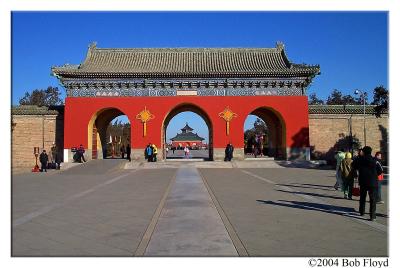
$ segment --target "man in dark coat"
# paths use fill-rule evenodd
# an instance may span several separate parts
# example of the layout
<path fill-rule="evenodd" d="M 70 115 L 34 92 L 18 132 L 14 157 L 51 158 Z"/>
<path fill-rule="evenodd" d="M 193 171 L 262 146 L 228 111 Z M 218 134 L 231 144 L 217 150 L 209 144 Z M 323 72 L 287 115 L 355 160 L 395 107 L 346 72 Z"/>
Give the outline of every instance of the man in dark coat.
<path fill-rule="evenodd" d="M 129 161 L 130 163 L 131 161 L 131 148 L 129 143 L 128 142 L 126 149 L 127 158 Z"/>
<path fill-rule="evenodd" d="M 124 159 L 125 152 L 125 148 L 123 144 L 120 149 L 121 154 L 121 158 Z"/>
<path fill-rule="evenodd" d="M 233 157 L 233 153 L 234 149 L 233 145 L 230 143 L 228 145 L 228 161 L 231 161 Z"/>
<path fill-rule="evenodd" d="M 225 150 L 225 154 L 224 161 L 228 161 L 229 157 L 229 144 L 227 144 Z"/>
<path fill-rule="evenodd" d="M 79 157 L 79 162 L 86 162 L 85 158 L 84 157 L 85 150 L 82 144 L 81 143 L 78 149 L 79 156 L 80 158 Z"/>
<path fill-rule="evenodd" d="M 48 155 L 47 156 L 46 150 L 42 150 L 44 151 L 40 154 L 40 157 L 41 169 L 40 171 L 43 172 L 43 169 L 46 173 L 47 171 Z"/>
<path fill-rule="evenodd" d="M 360 196 L 359 211 L 361 216 L 363 216 L 365 212 L 365 205 L 367 192 L 368 192 L 370 203 L 370 220 L 375 222 L 376 216 L 376 196 L 378 187 L 377 174 L 377 169 L 376 160 L 371 156 L 372 148 L 366 145 L 362 150 L 362 154 L 353 161 L 352 165 L 354 169 L 358 170 L 359 176 L 358 178 L 360 187 Z"/>

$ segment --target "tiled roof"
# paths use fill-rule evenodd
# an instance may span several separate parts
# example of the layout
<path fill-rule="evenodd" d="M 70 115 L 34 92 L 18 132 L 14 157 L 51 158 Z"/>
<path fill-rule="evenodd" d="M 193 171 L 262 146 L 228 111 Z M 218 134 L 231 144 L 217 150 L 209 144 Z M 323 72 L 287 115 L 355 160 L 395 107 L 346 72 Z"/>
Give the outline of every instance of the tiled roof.
<path fill-rule="evenodd" d="M 169 140 L 173 141 L 201 141 L 205 139 L 201 137 L 197 134 L 190 132 L 186 132 L 188 133 L 182 133 L 178 134 L 174 137 Z"/>
<path fill-rule="evenodd" d="M 189 132 L 194 130 L 188 125 L 188 124 L 187 122 L 185 126 L 185 127 L 180 130 L 183 132 Z"/>
<path fill-rule="evenodd" d="M 57 115 L 64 110 L 64 106 L 53 106 L 49 107 L 45 106 L 27 105 L 21 105 L 17 106 L 12 106 L 11 109 L 11 114 L 14 115 Z"/>
<path fill-rule="evenodd" d="M 235 77 L 246 76 L 250 77 L 281 76 L 298 76 L 305 77 L 314 76 L 320 72 L 319 65 L 294 64 L 289 61 L 286 55 L 282 44 L 277 44 L 277 48 L 119 48 L 97 48 L 94 43 L 89 48 L 86 58 L 82 64 L 78 65 L 68 65 L 52 68 L 53 74 L 62 77 L 101 77 L 105 76 L 162 77 Z"/>
<path fill-rule="evenodd" d="M 363 105 L 309 105 L 309 114 L 363 114 Z M 374 114 L 374 105 L 366 105 L 366 114 Z M 387 111 L 386 111 L 382 113 L 387 113 Z"/>

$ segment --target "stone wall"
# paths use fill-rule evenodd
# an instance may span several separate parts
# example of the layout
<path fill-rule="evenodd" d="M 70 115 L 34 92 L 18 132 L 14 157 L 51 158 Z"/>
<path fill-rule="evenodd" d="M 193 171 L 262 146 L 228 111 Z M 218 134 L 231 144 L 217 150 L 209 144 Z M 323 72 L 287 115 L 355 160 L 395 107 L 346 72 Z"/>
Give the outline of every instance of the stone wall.
<path fill-rule="evenodd" d="M 15 170 L 19 169 L 28 170 L 34 167 L 35 164 L 34 147 L 39 147 L 41 152 L 44 148 L 48 153 L 51 160 L 51 148 L 54 142 L 55 142 L 59 150 L 59 156 L 62 157 L 63 141 L 63 116 L 54 111 L 48 112 L 45 108 L 40 110 L 38 109 L 30 110 L 26 115 L 26 110 L 22 111 L 13 109 L 12 114 L 12 131 L 11 135 L 12 141 L 12 169 Z"/>
<path fill-rule="evenodd" d="M 359 140 L 360 146 L 364 146 L 364 118 L 362 114 L 309 114 L 309 133 L 311 150 L 311 154 L 315 159 L 319 156 L 323 158 L 331 158 L 336 150 L 343 148 L 343 149 L 350 148 L 350 133 L 352 132 L 355 141 Z M 373 115 L 366 115 L 366 137 L 367 145 L 373 148 L 373 154 L 377 151 L 382 151 L 385 156 L 388 154 L 388 123 L 389 119 L 387 114 L 383 114 L 381 118 L 377 118 Z"/>
<path fill-rule="evenodd" d="M 12 108 L 12 168 L 17 169 L 21 168 L 27 170 L 32 168 L 35 163 L 35 158 L 33 154 L 33 148 L 36 146 L 49 152 L 54 141 L 59 149 L 59 155 L 63 157 L 63 138 L 64 132 L 63 115 L 62 108 L 56 111 L 38 107 L 34 108 L 25 108 L 21 109 Z M 322 112 L 315 112 L 314 108 L 310 109 L 309 120 L 309 134 L 311 150 L 311 157 L 318 158 L 329 159 L 333 157 L 334 151 L 341 148 L 349 148 L 349 142 L 345 139 L 352 133 L 356 140 L 358 139 L 361 145 L 364 146 L 363 123 L 363 115 L 359 113 L 351 114 L 345 114 L 337 112 L 327 113 L 326 109 Z M 373 148 L 373 152 L 382 151 L 385 157 L 388 151 L 388 123 L 389 119 L 387 114 L 383 114 L 380 119 L 369 113 L 366 117 L 367 144 Z M 143 156 L 143 149 L 132 148 L 132 159 L 141 159 Z M 224 149 L 214 148 L 214 159 L 218 160 L 223 159 Z M 235 155 L 243 151 L 236 147 Z M 242 154 L 237 157 L 242 158 Z"/>

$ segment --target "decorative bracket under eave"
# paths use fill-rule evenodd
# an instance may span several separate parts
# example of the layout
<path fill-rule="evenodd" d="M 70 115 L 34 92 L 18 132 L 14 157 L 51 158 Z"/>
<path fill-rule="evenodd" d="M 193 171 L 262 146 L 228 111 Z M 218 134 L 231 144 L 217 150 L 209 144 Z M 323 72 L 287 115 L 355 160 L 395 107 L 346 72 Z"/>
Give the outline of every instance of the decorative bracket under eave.
<path fill-rule="evenodd" d="M 219 113 L 219 117 L 222 117 L 226 122 L 226 135 L 229 135 L 230 129 L 230 121 L 238 115 L 231 110 L 230 109 L 228 105 L 224 110 L 224 111 Z"/>
<path fill-rule="evenodd" d="M 143 124 L 143 136 L 144 138 L 147 134 L 147 122 L 156 117 L 152 114 L 151 114 L 149 110 L 148 111 L 145 105 L 144 111 L 143 109 L 138 115 L 137 113 L 136 119 L 140 119 Z"/>

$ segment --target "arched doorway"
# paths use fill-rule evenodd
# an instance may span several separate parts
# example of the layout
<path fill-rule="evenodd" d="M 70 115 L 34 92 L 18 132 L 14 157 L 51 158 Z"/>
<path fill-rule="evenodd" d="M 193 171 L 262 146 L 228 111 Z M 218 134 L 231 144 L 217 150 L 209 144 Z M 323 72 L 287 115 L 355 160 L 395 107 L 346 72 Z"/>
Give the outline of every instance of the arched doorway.
<path fill-rule="evenodd" d="M 163 151 L 163 158 L 166 159 L 167 157 L 166 149 L 172 147 L 175 149 L 183 149 L 184 147 L 188 147 L 195 150 L 202 150 L 204 149 L 208 150 L 208 154 L 203 158 L 206 160 L 213 160 L 213 130 L 211 121 L 209 117 L 206 112 L 199 107 L 193 104 L 180 104 L 171 110 L 166 116 L 163 122 L 162 127 L 162 138 L 161 142 Z M 167 136 L 167 129 L 171 121 L 175 116 L 185 112 L 191 112 L 199 116 L 203 120 L 205 124 L 208 129 L 208 141 L 202 144 L 191 141 L 178 141 L 180 140 L 172 141 L 168 139 L 173 138 Z M 193 129 L 190 128 L 190 124 L 186 124 L 189 122 L 182 122 L 181 133 L 176 133 L 181 134 L 185 132 L 191 132 Z M 199 136 L 196 132 L 191 136 Z M 200 152 L 199 152 L 199 158 L 202 158 Z M 175 135 L 180 136 L 182 135 Z"/>
<path fill-rule="evenodd" d="M 282 159 L 286 158 L 286 142 L 285 135 L 286 131 L 285 126 L 285 122 L 278 112 L 271 108 L 261 107 L 252 111 L 246 119 L 244 128 L 245 132 L 244 131 L 245 146 L 244 151 L 245 157 L 248 156 L 254 157 L 254 151 L 260 156 L 273 157 L 277 159 Z"/>
<path fill-rule="evenodd" d="M 120 110 L 116 108 L 104 108 L 94 114 L 88 124 L 88 145 L 91 152 L 91 159 L 105 159 L 109 157 L 116 158 L 121 157 L 120 150 L 122 147 L 126 148 L 126 146 L 131 140 L 131 127 L 130 122 L 126 115 Z"/>

